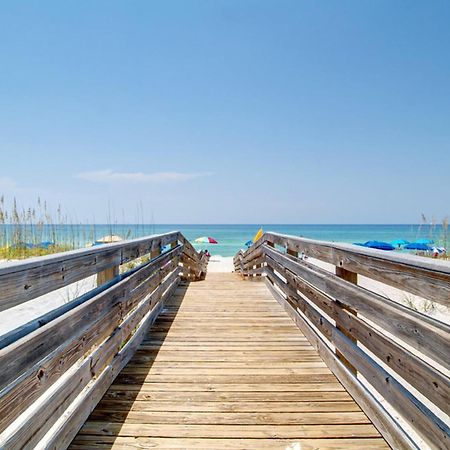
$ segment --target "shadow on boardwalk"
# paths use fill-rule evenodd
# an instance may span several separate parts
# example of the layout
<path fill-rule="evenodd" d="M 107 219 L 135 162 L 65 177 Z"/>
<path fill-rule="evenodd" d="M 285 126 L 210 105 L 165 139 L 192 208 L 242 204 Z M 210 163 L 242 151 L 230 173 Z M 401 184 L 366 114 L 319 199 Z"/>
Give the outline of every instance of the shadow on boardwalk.
<path fill-rule="evenodd" d="M 116 448 L 115 443 L 123 425 L 126 421 L 129 413 L 138 402 L 152 402 L 155 395 L 143 389 L 157 358 L 165 339 L 169 332 L 190 283 L 181 283 L 173 296 L 169 300 L 163 311 L 151 328 L 147 336 L 133 357 L 119 375 L 86 421 L 84 428 L 98 424 L 107 424 L 110 425 L 101 429 L 102 436 L 97 438 L 89 435 L 86 443 L 83 433 L 77 436 L 69 448 L 74 449 L 82 449 L 93 448 L 105 450 Z M 171 319 L 166 319 L 169 312 Z"/>

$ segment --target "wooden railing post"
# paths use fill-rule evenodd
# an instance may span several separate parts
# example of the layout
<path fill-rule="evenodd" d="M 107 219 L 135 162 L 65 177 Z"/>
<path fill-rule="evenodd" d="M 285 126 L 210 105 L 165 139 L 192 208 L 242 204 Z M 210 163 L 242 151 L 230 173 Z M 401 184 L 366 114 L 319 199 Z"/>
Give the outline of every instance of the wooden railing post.
<path fill-rule="evenodd" d="M 338 277 L 343 279 L 353 284 L 357 284 L 358 280 L 357 273 L 349 271 L 342 267 L 336 266 L 335 268 L 335 272 Z M 357 371 L 355 367 L 351 364 L 348 361 L 338 349 L 336 349 L 336 355 L 344 364 L 350 371 L 356 375 Z M 358 340 L 343 326 L 336 320 L 336 325 L 338 330 L 339 330 L 346 336 L 352 340 L 355 344 Z M 357 315 L 356 311 L 352 308 L 346 307 L 341 303 L 337 301 L 338 306 L 343 309 L 344 309 L 352 314 Z"/>
<path fill-rule="evenodd" d="M 97 273 L 97 286 L 100 286 L 112 280 L 118 276 L 119 274 L 119 265 L 115 265 L 115 266 L 109 268 L 103 271 Z"/>
<path fill-rule="evenodd" d="M 153 259 L 160 255 L 161 253 L 161 249 L 160 247 L 156 249 L 155 249 L 150 252 L 150 256 L 152 260 Z"/>
<path fill-rule="evenodd" d="M 289 255 L 296 257 L 298 257 L 298 253 L 297 251 L 292 249 L 288 247 L 286 249 L 286 253 Z"/>

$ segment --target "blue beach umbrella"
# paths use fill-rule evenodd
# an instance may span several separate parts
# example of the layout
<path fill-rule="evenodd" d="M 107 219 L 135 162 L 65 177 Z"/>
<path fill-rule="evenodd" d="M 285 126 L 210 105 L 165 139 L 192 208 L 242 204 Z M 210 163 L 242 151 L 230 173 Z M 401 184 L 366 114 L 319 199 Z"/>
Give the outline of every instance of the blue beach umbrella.
<path fill-rule="evenodd" d="M 405 245 L 404 249 L 409 250 L 431 251 L 431 247 L 425 243 L 418 242 L 414 242 L 407 245 Z"/>
<path fill-rule="evenodd" d="M 431 239 L 418 239 L 413 243 L 420 244 L 432 244 L 435 242 Z"/>
<path fill-rule="evenodd" d="M 250 240 L 246 242 L 245 245 L 245 246 L 249 247 L 253 245 L 253 242 L 254 241 Z"/>
<path fill-rule="evenodd" d="M 372 240 L 373 241 L 368 241 L 363 244 L 364 247 L 377 249 L 389 251 L 391 250 L 395 250 L 395 247 L 390 244 L 389 243 L 380 241 Z"/>
<path fill-rule="evenodd" d="M 44 241 L 39 244 L 39 247 L 46 249 L 47 249 L 51 246 L 54 246 L 55 245 L 54 242 L 48 241 Z"/>
<path fill-rule="evenodd" d="M 396 247 L 401 247 L 402 245 L 406 245 L 410 243 L 409 241 L 402 239 L 398 239 L 391 241 L 391 244 Z"/>

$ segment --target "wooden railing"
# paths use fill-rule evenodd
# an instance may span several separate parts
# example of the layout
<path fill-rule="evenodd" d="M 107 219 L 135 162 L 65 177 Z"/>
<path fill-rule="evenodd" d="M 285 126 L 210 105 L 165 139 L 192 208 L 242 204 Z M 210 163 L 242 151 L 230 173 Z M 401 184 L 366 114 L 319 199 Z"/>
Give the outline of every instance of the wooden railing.
<path fill-rule="evenodd" d="M 450 306 L 450 264 L 444 261 L 361 248 L 353 245 L 328 243 L 267 232 L 260 240 L 245 252 L 240 251 L 234 258 L 235 270 L 249 280 L 264 279 L 274 296 L 284 307 L 339 380 L 358 403 L 393 448 L 417 448 L 427 444 L 432 448 L 450 449 L 449 417 L 450 413 L 450 326 L 358 285 L 358 274 L 422 297 L 439 305 Z M 335 266 L 334 273 L 312 263 L 312 257 Z"/>
<path fill-rule="evenodd" d="M 165 234 L 69 252 L 8 264 L 0 268 L 0 311 L 6 310 L 90 276 L 97 275 L 98 286 L 82 296 L 23 325 L 0 337 L 0 448 L 50 448 L 59 449 L 67 446 L 119 372 L 127 363 L 142 340 L 146 332 L 176 288 L 181 277 L 193 281 L 203 278 L 206 271 L 206 258 L 197 252 L 179 231 Z M 119 266 L 143 256 L 138 267 L 120 274 Z M 170 246 L 169 250 L 161 252 L 164 246 Z"/>

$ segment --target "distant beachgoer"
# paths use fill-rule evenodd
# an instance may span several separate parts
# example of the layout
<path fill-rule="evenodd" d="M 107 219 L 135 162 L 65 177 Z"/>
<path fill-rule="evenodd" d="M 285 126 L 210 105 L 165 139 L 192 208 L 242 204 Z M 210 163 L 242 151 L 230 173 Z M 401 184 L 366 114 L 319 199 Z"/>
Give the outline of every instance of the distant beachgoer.
<path fill-rule="evenodd" d="M 211 256 L 211 255 L 207 249 L 204 251 L 204 253 L 209 259 Z"/>

